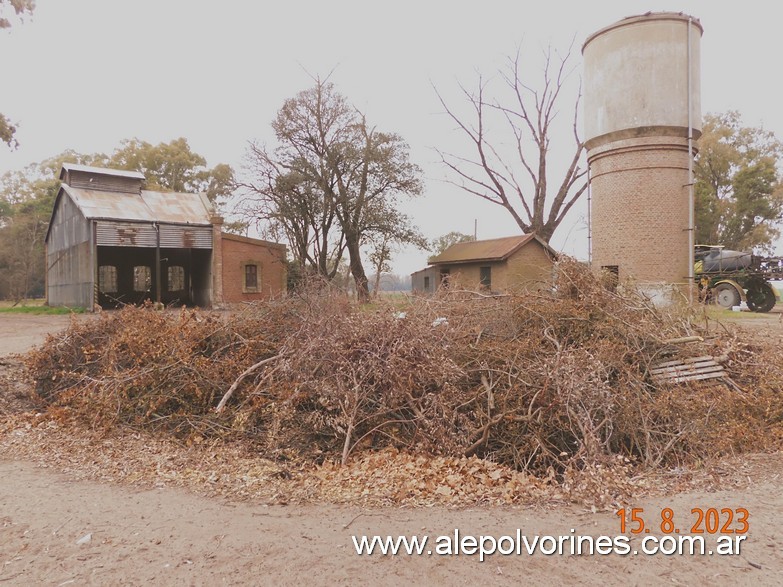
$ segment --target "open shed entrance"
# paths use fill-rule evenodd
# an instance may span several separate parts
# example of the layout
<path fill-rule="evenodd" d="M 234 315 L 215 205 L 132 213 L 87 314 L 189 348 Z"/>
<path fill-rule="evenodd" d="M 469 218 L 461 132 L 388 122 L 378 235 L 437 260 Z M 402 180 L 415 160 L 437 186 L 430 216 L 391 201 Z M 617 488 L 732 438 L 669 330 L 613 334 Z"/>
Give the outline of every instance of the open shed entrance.
<path fill-rule="evenodd" d="M 212 261 L 212 227 L 147 223 L 125 223 L 99 220 L 96 225 L 98 304 L 103 308 L 113 308 L 126 304 L 140 304 L 147 300 L 165 304 L 207 306 L 211 305 Z"/>
<path fill-rule="evenodd" d="M 146 300 L 157 301 L 158 283 L 160 278 L 160 302 L 169 305 L 185 305 L 206 306 L 210 305 L 212 251 L 208 249 L 160 249 L 160 271 L 156 271 L 156 248 L 131 248 L 111 246 L 98 246 L 98 303 L 104 310 L 127 304 L 140 304 Z"/>

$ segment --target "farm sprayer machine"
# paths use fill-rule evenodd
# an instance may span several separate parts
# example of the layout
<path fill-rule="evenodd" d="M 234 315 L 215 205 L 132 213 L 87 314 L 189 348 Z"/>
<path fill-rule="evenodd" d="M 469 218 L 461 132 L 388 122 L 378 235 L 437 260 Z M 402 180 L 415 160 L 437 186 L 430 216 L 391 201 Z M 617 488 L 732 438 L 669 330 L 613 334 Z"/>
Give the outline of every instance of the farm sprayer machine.
<path fill-rule="evenodd" d="M 768 312 L 776 305 L 778 294 L 769 281 L 783 280 L 783 257 L 764 257 L 745 252 L 729 250 L 719 246 L 699 245 L 695 251 L 695 277 L 698 284 L 701 300 L 712 301 L 725 308 L 737 307 L 745 300 L 749 309 L 755 312 Z"/>

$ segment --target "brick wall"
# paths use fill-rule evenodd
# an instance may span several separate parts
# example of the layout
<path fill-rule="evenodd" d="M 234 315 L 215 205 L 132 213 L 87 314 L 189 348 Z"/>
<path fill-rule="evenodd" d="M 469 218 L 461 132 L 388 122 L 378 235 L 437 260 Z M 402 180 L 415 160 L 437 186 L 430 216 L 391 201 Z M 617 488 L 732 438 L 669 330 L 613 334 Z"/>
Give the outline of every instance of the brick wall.
<path fill-rule="evenodd" d="M 435 266 L 439 269 L 440 267 L 449 268 L 451 278 L 463 286 L 471 288 L 478 288 L 481 280 L 481 267 L 491 267 L 491 291 L 512 291 L 517 292 L 537 290 L 543 288 L 552 287 L 552 270 L 553 262 L 544 248 L 536 241 L 530 241 L 503 261 L 482 261 L 473 263 L 447 264 Z"/>
<path fill-rule="evenodd" d="M 286 249 L 284 245 L 230 234 L 222 233 L 222 274 L 223 300 L 227 303 L 233 303 L 278 297 L 285 293 L 287 276 L 285 261 Z M 245 288 L 245 269 L 248 264 L 255 265 L 257 269 L 257 286 L 255 290 Z"/>
<path fill-rule="evenodd" d="M 550 288 L 553 283 L 553 259 L 544 247 L 534 240 L 528 243 L 507 259 L 504 275 L 502 275 L 504 289 L 511 291 L 531 291 Z"/>
<path fill-rule="evenodd" d="M 618 266 L 620 280 L 631 277 L 641 283 L 687 283 L 688 269 L 688 158 L 687 139 L 676 136 L 650 136 L 617 140 L 590 151 L 588 155 L 591 167 L 593 267 L 597 270 L 604 266 Z"/>

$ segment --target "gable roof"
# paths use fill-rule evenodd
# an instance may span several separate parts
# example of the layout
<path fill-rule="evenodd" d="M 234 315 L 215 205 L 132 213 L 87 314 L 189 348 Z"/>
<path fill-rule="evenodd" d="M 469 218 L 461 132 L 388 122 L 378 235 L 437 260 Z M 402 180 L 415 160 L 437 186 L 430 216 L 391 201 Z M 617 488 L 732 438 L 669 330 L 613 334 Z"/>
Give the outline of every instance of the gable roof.
<path fill-rule="evenodd" d="M 62 183 L 55 200 L 45 238 L 48 243 L 54 220 L 64 193 L 71 199 L 86 219 L 93 220 L 125 221 L 132 222 L 211 226 L 214 212 L 211 204 L 205 194 L 195 193 L 160 192 L 144 190 L 138 193 L 111 192 L 78 188 Z"/>
<path fill-rule="evenodd" d="M 159 192 L 146 190 L 136 193 L 112 192 L 77 188 L 62 183 L 61 191 L 68 195 L 87 219 L 96 219 L 184 224 L 211 225 L 212 207 L 205 195 L 196 193 Z"/>
<path fill-rule="evenodd" d="M 59 179 L 64 179 L 65 173 L 67 171 L 74 171 L 94 174 L 99 175 L 106 175 L 131 178 L 144 180 L 145 176 L 141 172 L 116 169 L 112 168 L 95 167 L 69 163 L 63 163 L 60 172 Z"/>
<path fill-rule="evenodd" d="M 534 234 L 526 234 L 517 236 L 459 243 L 452 245 L 440 254 L 429 259 L 428 263 L 432 265 L 470 263 L 483 261 L 494 262 L 503 261 L 530 242 L 536 242 L 547 250 L 552 257 L 558 254 L 545 242 Z"/>

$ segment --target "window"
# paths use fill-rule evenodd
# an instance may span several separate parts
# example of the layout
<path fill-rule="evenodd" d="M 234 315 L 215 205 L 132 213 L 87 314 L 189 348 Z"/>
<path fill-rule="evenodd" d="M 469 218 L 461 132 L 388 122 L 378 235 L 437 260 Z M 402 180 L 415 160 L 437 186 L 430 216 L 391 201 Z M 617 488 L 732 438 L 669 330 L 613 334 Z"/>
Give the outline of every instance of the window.
<path fill-rule="evenodd" d="M 481 287 L 487 289 L 491 288 L 491 266 L 486 266 L 484 267 L 480 267 L 480 283 Z"/>
<path fill-rule="evenodd" d="M 450 269 L 448 268 L 444 268 L 440 270 L 440 277 L 441 287 L 448 287 L 449 283 L 450 275 Z"/>
<path fill-rule="evenodd" d="M 133 288 L 135 292 L 146 292 L 150 290 L 151 284 L 151 271 L 149 266 L 135 266 L 133 269 Z"/>
<path fill-rule="evenodd" d="M 183 291 L 185 288 L 185 277 L 184 268 L 181 266 L 170 266 L 168 269 L 168 291 L 172 292 L 175 291 Z"/>
<path fill-rule="evenodd" d="M 616 291 L 619 280 L 619 266 L 615 265 L 610 265 L 606 266 L 601 266 L 604 282 L 607 289 L 611 291 Z"/>
<path fill-rule="evenodd" d="M 253 264 L 246 264 L 244 274 L 244 291 L 257 291 L 258 285 L 258 269 L 257 265 Z"/>
<path fill-rule="evenodd" d="M 107 265 L 103 266 L 99 266 L 98 273 L 99 291 L 105 293 L 117 293 L 117 268 L 114 266 Z"/>
<path fill-rule="evenodd" d="M 429 276 L 425 276 L 424 279 L 424 291 L 430 291 L 430 278 Z"/>

